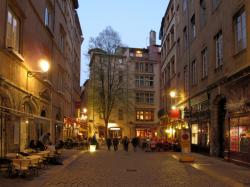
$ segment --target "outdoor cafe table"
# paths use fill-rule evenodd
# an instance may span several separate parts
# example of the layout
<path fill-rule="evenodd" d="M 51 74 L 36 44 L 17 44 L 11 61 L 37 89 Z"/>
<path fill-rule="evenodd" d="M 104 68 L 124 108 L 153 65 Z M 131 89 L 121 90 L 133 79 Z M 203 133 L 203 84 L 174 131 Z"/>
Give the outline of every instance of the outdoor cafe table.
<path fill-rule="evenodd" d="M 17 158 L 13 159 L 12 158 L 14 169 L 18 171 L 19 175 L 23 172 L 24 172 L 29 170 L 30 162 L 31 164 L 31 159 L 25 158 L 20 158 L 16 159 Z"/>

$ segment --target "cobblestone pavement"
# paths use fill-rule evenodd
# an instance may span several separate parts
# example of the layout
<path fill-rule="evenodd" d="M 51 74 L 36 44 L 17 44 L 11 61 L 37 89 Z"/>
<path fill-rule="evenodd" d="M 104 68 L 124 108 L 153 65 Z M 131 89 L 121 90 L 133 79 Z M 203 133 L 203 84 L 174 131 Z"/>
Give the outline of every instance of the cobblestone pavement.
<path fill-rule="evenodd" d="M 18 178 L 19 179 L 12 179 L 0 178 L 0 187 L 12 187 L 16 186 L 35 187 L 39 186 L 46 187 L 120 187 L 159 187 L 214 187 L 234 186 L 236 187 L 245 186 L 250 186 L 250 168 L 241 167 L 234 164 L 223 161 L 219 159 L 195 154 L 196 159 L 196 163 L 180 163 L 177 159 L 180 154 L 171 152 L 166 153 L 164 152 L 157 153 L 153 152 L 144 152 L 140 151 L 134 152 L 130 151 L 127 153 L 121 150 L 117 152 L 112 151 L 108 152 L 105 148 L 103 148 L 94 153 L 76 151 L 69 154 L 74 155 L 75 156 L 68 157 L 63 166 L 51 166 L 40 173 L 40 175 L 31 180 Z"/>

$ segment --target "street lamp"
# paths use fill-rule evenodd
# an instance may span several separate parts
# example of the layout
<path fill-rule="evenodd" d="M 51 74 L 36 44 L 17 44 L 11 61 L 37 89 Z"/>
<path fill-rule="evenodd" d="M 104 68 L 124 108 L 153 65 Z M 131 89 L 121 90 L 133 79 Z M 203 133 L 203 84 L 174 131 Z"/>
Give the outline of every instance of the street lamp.
<path fill-rule="evenodd" d="M 42 60 L 39 60 L 39 63 L 40 71 L 28 71 L 27 74 L 28 77 L 31 77 L 38 73 L 44 73 L 48 72 L 48 71 L 50 67 L 50 65 L 48 61 L 44 59 L 40 59 Z"/>
<path fill-rule="evenodd" d="M 169 95 L 170 95 L 171 98 L 175 98 L 177 94 L 176 95 L 176 91 L 172 91 L 174 90 L 170 91 Z"/>

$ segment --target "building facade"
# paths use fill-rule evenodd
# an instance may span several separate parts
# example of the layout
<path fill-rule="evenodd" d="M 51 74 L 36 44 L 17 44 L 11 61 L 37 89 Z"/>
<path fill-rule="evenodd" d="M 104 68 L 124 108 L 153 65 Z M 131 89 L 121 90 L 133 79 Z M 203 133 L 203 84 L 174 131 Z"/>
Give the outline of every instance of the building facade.
<path fill-rule="evenodd" d="M 191 133 L 191 141 L 193 151 L 203 152 L 215 156 L 223 157 L 232 160 L 246 163 L 250 163 L 249 108 L 249 67 L 250 63 L 249 58 L 250 55 L 248 47 L 250 42 L 248 34 L 250 27 L 247 21 L 250 9 L 250 2 L 243 0 L 231 0 L 227 1 L 223 0 L 204 0 L 198 1 L 176 0 L 174 8 L 176 17 L 177 59 L 177 73 L 182 84 L 176 87 L 178 93 L 183 93 L 184 97 L 176 100 L 176 106 L 181 109 L 185 108 L 184 113 L 184 119 L 188 122 Z"/>
<path fill-rule="evenodd" d="M 160 47 L 156 43 L 156 33 L 151 30 L 150 39 L 151 37 L 149 48 L 136 48 L 122 47 L 118 49 L 114 55 L 108 55 L 105 51 L 98 49 L 94 49 L 90 51 L 90 80 L 89 84 L 91 85 L 92 91 L 88 91 L 89 94 L 88 105 L 90 128 L 94 132 L 98 132 L 99 137 L 104 136 L 104 122 L 103 117 L 98 110 L 97 104 L 95 101 L 95 95 L 94 91 L 97 83 L 94 80 L 96 76 L 99 76 L 100 72 L 98 73 L 93 70 L 97 69 L 96 65 L 100 66 L 101 63 L 105 61 L 106 58 L 109 58 L 120 67 L 117 71 L 117 80 L 121 80 L 123 82 L 122 86 L 124 89 L 122 94 L 123 96 L 115 105 L 114 109 L 112 110 L 110 120 L 108 124 L 108 132 L 111 137 L 116 135 L 120 137 L 125 136 L 132 137 L 136 136 L 147 137 L 155 135 L 157 125 L 159 123 L 157 115 L 159 104 L 159 75 Z"/>
<path fill-rule="evenodd" d="M 0 23 L 1 27 L 0 36 L 0 57 L 1 61 L 0 68 L 0 116 L 1 114 L 0 126 L 1 132 L 0 143 L 1 157 L 8 153 L 22 150 L 27 147 L 30 140 L 37 140 L 43 133 L 51 132 L 51 141 L 54 142 L 63 138 L 64 116 L 76 117 L 75 102 L 80 100 L 80 47 L 83 40 L 80 26 L 76 10 L 78 7 L 78 0 L 66 1 L 52 0 L 48 1 L 44 0 L 35 2 L 27 0 L 21 2 L 16 0 L 4 0 L 0 2 Z M 50 67 L 47 73 L 42 73 L 39 66 L 44 61 L 48 62 Z"/>
<path fill-rule="evenodd" d="M 157 135 L 157 127 L 159 123 L 158 116 L 159 104 L 160 106 L 159 97 L 159 86 L 160 58 L 160 46 L 156 44 L 156 31 L 150 31 L 149 38 L 149 46 L 146 48 L 123 48 L 123 54 L 128 65 L 128 72 L 129 76 L 128 85 L 128 89 L 132 91 L 132 95 L 130 112 L 128 118 L 128 123 L 131 129 L 131 136 L 136 136 L 144 138 L 148 137 L 152 137 Z"/>

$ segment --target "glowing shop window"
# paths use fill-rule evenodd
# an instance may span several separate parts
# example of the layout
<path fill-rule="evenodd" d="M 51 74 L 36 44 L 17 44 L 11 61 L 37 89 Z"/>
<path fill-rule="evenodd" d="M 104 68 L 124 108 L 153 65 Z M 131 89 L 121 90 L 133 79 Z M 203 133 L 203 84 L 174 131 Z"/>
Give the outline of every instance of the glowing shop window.
<path fill-rule="evenodd" d="M 192 124 L 192 144 L 198 144 L 198 124 Z"/>

